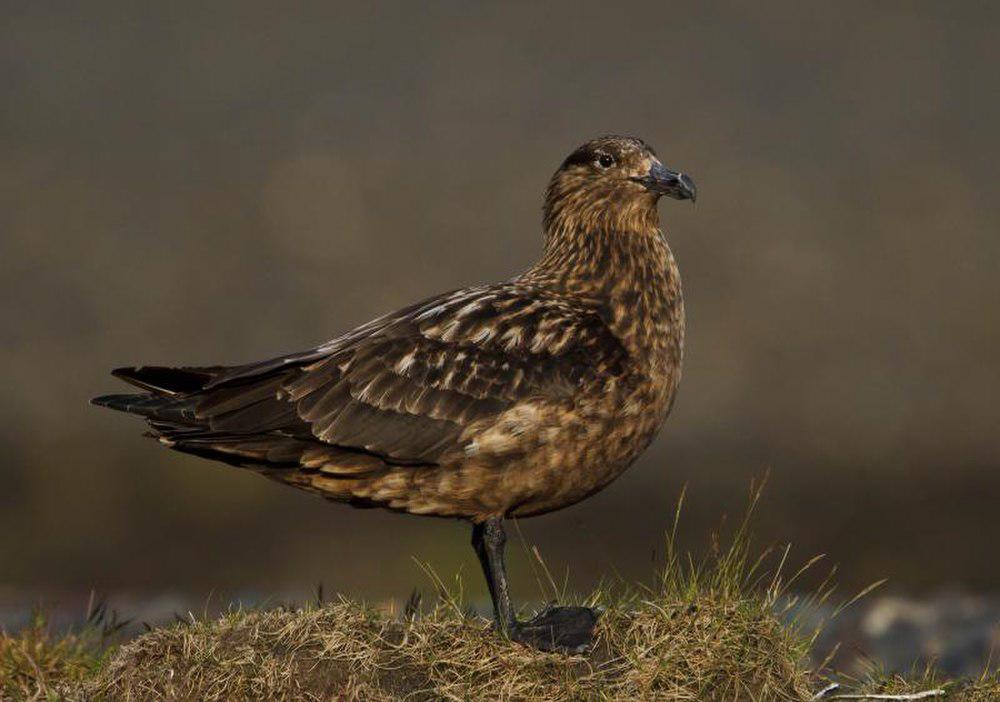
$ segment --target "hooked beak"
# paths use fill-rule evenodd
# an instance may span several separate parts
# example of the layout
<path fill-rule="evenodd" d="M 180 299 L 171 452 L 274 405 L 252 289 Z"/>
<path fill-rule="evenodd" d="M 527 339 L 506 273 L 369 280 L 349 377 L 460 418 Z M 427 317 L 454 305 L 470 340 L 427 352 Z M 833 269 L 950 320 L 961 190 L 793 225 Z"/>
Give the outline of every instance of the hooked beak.
<path fill-rule="evenodd" d="M 694 202 L 697 194 L 696 187 L 693 181 L 688 175 L 672 171 L 655 160 L 646 176 L 631 178 L 641 184 L 649 191 L 658 195 L 667 195 L 675 199 L 682 200 L 688 199 Z"/>

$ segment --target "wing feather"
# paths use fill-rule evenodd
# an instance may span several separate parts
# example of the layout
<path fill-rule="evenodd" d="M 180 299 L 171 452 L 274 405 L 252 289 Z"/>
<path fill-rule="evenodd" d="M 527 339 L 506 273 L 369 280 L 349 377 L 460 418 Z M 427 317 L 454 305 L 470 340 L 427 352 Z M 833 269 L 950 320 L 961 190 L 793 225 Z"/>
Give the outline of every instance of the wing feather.
<path fill-rule="evenodd" d="M 432 300 L 385 322 L 368 336 L 354 336 L 350 343 L 337 347 L 335 356 L 310 365 L 283 385 L 282 393 L 297 402 L 299 416 L 309 423 L 313 434 L 324 442 L 340 446 L 357 446 L 398 460 L 434 462 L 455 449 L 464 428 L 473 422 L 496 416 L 528 396 L 567 396 L 586 373 L 619 371 L 625 352 L 603 322 L 598 311 L 571 300 L 509 285 L 504 288 L 481 288 Z"/>
<path fill-rule="evenodd" d="M 197 426 L 174 424 L 156 427 L 164 436 L 185 442 L 181 449 L 202 452 L 216 445 L 219 451 L 263 462 L 288 462 L 294 455 L 302 466 L 318 466 L 335 459 L 344 464 L 344 473 L 369 471 L 377 461 L 399 464 L 439 462 L 447 453 L 461 450 L 460 438 L 469 424 L 494 417 L 527 398 L 570 399 L 579 382 L 590 374 L 620 374 L 627 354 L 603 321 L 600 309 L 515 282 L 448 293 L 379 319 L 311 351 L 229 369 L 213 369 L 214 377 L 192 396 Z M 353 462 L 343 457 L 353 452 L 362 457 Z"/>

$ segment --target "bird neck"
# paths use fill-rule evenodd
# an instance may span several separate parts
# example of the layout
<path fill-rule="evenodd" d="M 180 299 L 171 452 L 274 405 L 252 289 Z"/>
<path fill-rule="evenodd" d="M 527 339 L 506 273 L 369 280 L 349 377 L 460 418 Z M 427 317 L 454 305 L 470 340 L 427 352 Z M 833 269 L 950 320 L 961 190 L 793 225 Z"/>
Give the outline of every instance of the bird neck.
<path fill-rule="evenodd" d="M 684 322 L 683 300 L 679 273 L 674 257 L 659 227 L 658 215 L 655 206 L 642 208 L 624 208 L 613 216 L 605 212 L 564 213 L 553 209 L 546 211 L 546 236 L 544 253 L 540 261 L 522 277 L 524 281 L 545 287 L 559 293 L 592 300 L 602 311 L 611 330 L 630 350 L 666 354 L 680 360 Z"/>

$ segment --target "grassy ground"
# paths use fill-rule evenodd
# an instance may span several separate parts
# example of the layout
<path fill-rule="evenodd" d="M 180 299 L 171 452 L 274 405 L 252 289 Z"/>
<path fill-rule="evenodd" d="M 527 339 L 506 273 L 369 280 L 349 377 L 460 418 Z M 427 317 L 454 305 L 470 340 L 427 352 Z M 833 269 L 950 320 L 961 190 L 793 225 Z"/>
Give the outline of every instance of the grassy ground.
<path fill-rule="evenodd" d="M 786 552 L 773 553 L 775 565 L 767 569 L 768 557 L 751 559 L 743 522 L 726 549 L 719 549 L 701 565 L 676 555 L 668 538 L 665 573 L 654 588 L 605 588 L 585 601 L 605 607 L 592 653 L 582 656 L 545 655 L 499 638 L 484 619 L 468 613 L 460 599 L 434 580 L 441 592 L 436 604 L 422 611 L 417 602 L 398 613 L 379 611 L 345 599 L 303 607 L 232 611 L 215 620 L 192 620 L 153 630 L 119 647 L 107 644 L 117 625 L 99 606 L 79 633 L 51 637 L 42 620 L 15 636 L 0 634 L 0 699 L 220 700 L 243 699 L 385 700 L 809 700 L 828 683 L 808 662 L 815 633 L 787 623 L 783 610 L 796 604 L 787 592 L 798 573 L 784 577 Z M 1000 700 L 1000 676 L 960 684 L 939 680 L 931 670 L 904 679 L 874 672 L 864 680 L 852 680 L 820 699 L 827 700 L 865 693 L 900 694 L 943 688 L 950 700 Z M 822 590 L 814 598 L 824 600 L 830 591 Z"/>

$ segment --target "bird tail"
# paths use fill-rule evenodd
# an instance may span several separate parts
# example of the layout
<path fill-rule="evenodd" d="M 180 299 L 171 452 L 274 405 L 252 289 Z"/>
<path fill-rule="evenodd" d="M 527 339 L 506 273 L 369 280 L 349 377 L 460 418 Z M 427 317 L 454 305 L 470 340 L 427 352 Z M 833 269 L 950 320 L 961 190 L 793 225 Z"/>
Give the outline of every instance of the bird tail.
<path fill-rule="evenodd" d="M 140 388 L 154 393 L 174 395 L 194 393 L 204 389 L 206 385 L 227 369 L 221 366 L 205 367 L 182 367 L 140 366 L 118 368 L 112 371 L 112 375 Z"/>
<path fill-rule="evenodd" d="M 141 416 L 148 419 L 185 424 L 195 422 L 194 402 L 187 398 L 181 398 L 144 393 L 134 394 L 115 394 L 100 396 L 92 399 L 91 404 Z"/>
<path fill-rule="evenodd" d="M 91 399 L 92 404 L 144 417 L 148 419 L 187 424 L 195 421 L 194 408 L 196 401 L 195 395 L 217 376 L 225 368 L 219 367 L 188 367 L 176 368 L 156 366 L 121 367 L 112 371 L 112 375 L 146 391 L 142 393 L 105 395 Z"/>

